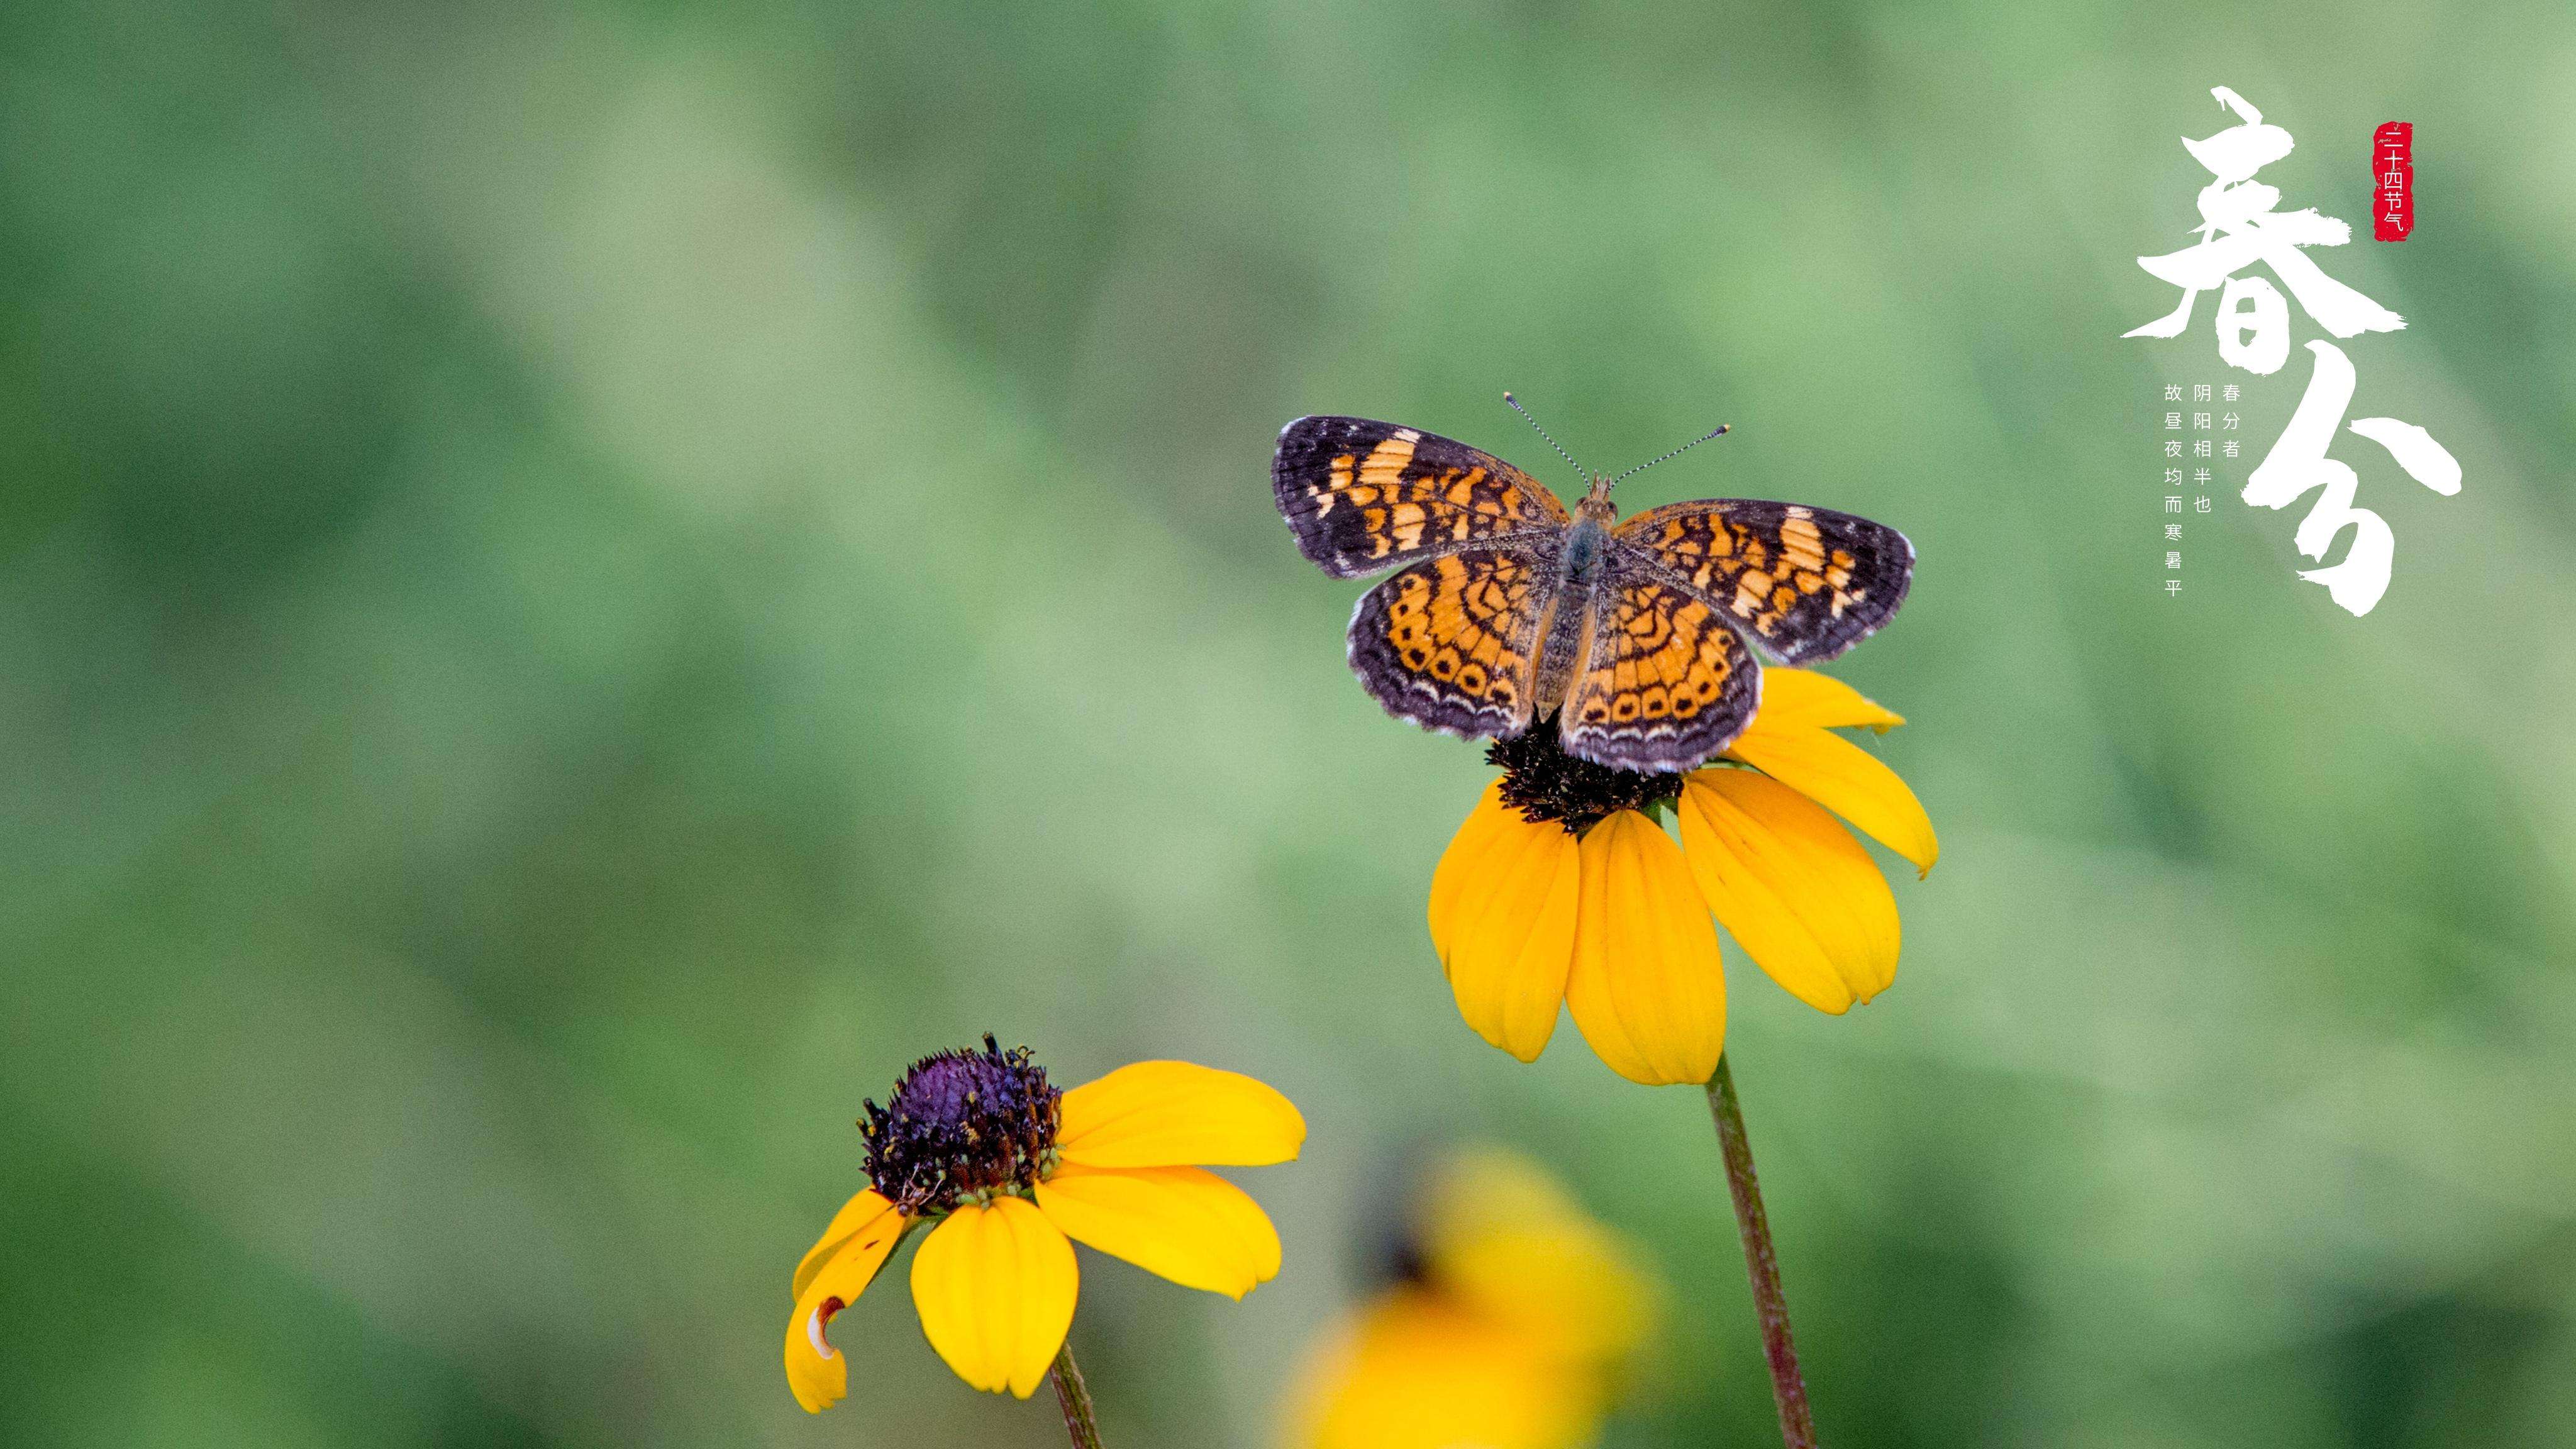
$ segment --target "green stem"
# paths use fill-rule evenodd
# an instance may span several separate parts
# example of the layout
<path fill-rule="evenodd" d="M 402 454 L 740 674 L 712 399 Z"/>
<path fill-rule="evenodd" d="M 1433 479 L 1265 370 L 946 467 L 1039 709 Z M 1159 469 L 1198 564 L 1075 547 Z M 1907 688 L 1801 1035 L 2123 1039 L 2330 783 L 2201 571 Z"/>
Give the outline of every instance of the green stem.
<path fill-rule="evenodd" d="M 1068 1336 L 1068 1341 L 1060 1345 L 1053 1362 L 1051 1373 L 1069 1436 L 1075 1449 L 1103 1449 L 1093 1403 L 1082 1375 L 1072 1355 Z"/>
<path fill-rule="evenodd" d="M 1785 1449 L 1815 1449 L 1818 1440 L 1797 1360 L 1773 1245 L 1741 1109 L 1727 1059 L 1722 1055 L 1705 1089 L 1720 1142 L 1777 1403 Z"/>

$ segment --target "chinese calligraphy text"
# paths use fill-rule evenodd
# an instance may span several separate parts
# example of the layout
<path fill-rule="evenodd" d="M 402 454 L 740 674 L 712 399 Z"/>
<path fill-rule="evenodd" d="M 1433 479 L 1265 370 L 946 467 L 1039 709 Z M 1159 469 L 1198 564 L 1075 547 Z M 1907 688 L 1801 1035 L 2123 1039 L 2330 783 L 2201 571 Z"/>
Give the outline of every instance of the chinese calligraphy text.
<path fill-rule="evenodd" d="M 2278 372 L 2290 356 L 2291 318 L 2280 289 L 2262 274 L 2238 275 L 2260 262 L 2319 327 L 2338 339 L 2404 329 L 2404 318 L 2326 274 L 2305 249 L 2346 245 L 2350 226 L 2310 208 L 2282 214 L 2278 189 L 2254 179 L 2261 168 L 2292 153 L 2295 140 L 2232 89 L 2221 86 L 2211 93 L 2240 122 L 2205 138 L 2181 143 L 2214 178 L 2198 193 L 2199 242 L 2174 253 L 2137 258 L 2142 270 L 2183 290 L 2174 311 L 2123 335 L 2170 338 L 2189 330 L 2198 294 L 2215 286 L 2222 289 L 2213 319 L 2218 356 L 2226 365 L 2260 376 Z M 2333 602 L 2358 617 L 2373 609 L 2389 587 L 2394 557 L 2394 533 L 2380 515 L 2356 504 L 2360 478 L 2353 468 L 2326 456 L 2358 386 L 2354 364 L 2332 341 L 2308 341 L 2313 363 L 2306 390 L 2290 422 L 2239 495 L 2250 505 L 2283 510 L 2313 491 L 2318 495 L 2292 540 L 2302 555 L 2323 564 L 2337 537 L 2350 528 L 2352 540 L 2340 563 L 2299 572 L 2301 578 L 2324 586 Z M 2351 421 L 2348 431 L 2380 445 L 2407 475 L 2439 494 L 2455 494 L 2462 484 L 2459 464 L 2425 429 L 2392 417 L 2367 417 Z M 2180 457 L 2179 439 L 2167 442 L 2167 457 Z M 2181 414 L 2167 414 L 2168 428 L 2180 428 Z M 2411 126 L 2393 124 L 2411 143 Z"/>

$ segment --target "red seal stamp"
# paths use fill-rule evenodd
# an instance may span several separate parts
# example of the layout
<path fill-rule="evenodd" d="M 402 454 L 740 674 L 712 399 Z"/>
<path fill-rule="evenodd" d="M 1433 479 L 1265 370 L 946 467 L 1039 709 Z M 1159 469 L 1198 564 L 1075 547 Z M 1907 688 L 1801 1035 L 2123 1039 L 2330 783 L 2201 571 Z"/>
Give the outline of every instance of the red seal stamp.
<path fill-rule="evenodd" d="M 2390 121 L 2377 127 L 2373 141 L 2373 218 L 2375 239 L 2385 242 L 2403 241 L 2411 232 L 2414 222 L 2412 123 Z"/>

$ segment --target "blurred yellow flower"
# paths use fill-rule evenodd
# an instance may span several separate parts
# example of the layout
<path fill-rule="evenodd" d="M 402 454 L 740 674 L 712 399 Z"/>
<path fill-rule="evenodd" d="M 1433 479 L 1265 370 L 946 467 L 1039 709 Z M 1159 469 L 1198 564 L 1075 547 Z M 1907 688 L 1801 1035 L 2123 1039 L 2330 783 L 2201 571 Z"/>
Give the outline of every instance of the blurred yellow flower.
<path fill-rule="evenodd" d="M 926 1339 L 959 1376 L 978 1389 L 1028 1397 L 1045 1378 L 1072 1323 L 1079 1281 L 1072 1240 L 1111 1254 L 1186 1286 L 1240 1297 L 1278 1272 L 1281 1244 L 1269 1219 L 1251 1198 L 1201 1165 L 1266 1165 L 1296 1158 L 1306 1133 L 1300 1112 L 1275 1089 L 1243 1075 L 1175 1061 L 1137 1062 L 1070 1091 L 1053 1088 L 1023 1048 L 1003 1053 L 989 1034 L 981 1051 L 940 1052 L 913 1065 L 883 1108 L 866 1103 L 870 1187 L 849 1199 L 796 1269 L 783 1360 L 791 1389 L 802 1406 L 817 1413 L 846 1394 L 847 1364 L 825 1337 L 830 1318 L 862 1294 L 902 1238 L 916 1226 L 936 1223 L 915 1254 L 910 1287 Z"/>
<path fill-rule="evenodd" d="M 1673 776 L 1617 770 L 1566 756 L 1545 728 L 1496 743 L 1489 757 L 1506 769 L 1463 823 L 1435 871 L 1428 906 L 1429 929 L 1465 1021 L 1488 1041 L 1528 1062 L 1549 1042 L 1562 1004 L 1597 1055 L 1622 1075 L 1650 1084 L 1706 1082 L 1724 1046 L 1725 989 L 1711 913 L 1770 977 L 1812 1007 L 1839 1014 L 1892 983 L 1901 939 L 1895 899 L 1870 856 L 1834 816 L 1838 814 L 1928 873 L 1939 855 L 1936 835 L 1918 799 L 1893 771 L 1831 730 L 1859 726 L 1882 732 L 1904 721 L 1843 683 L 1808 670 L 1766 668 L 1760 710 L 1720 764 Z M 1678 846 L 1650 812 L 1669 807 L 1679 823 Z"/>
<path fill-rule="evenodd" d="M 1290 1449 L 1575 1449 L 1596 1439 L 1619 1375 L 1654 1331 L 1662 1292 L 1627 1248 L 1534 1164 L 1515 1154 L 1486 1149 L 1455 1155 L 1436 1168 L 1414 1212 L 1408 1239 L 1408 1277 L 1322 1334 L 1295 1378 L 1287 1414 Z"/>

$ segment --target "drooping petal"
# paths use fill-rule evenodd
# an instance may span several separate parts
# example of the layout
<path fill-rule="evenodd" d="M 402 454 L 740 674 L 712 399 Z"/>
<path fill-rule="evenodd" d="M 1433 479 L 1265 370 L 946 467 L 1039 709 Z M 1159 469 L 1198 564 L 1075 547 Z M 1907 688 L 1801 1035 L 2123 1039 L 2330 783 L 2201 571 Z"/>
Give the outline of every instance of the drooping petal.
<path fill-rule="evenodd" d="M 1724 1042 L 1725 992 L 1715 932 L 1705 903 L 1677 844 L 1645 815 L 1622 809 L 1596 824 L 1581 841 L 1581 899 L 1574 964 L 1568 980 L 1568 1003 L 1578 1027 L 1598 1055 L 1618 1073 L 1645 1084 L 1701 1083 L 1713 1074 Z"/>
<path fill-rule="evenodd" d="M 1065 1162 L 1094 1167 L 1117 1168 L 1193 1165 L 1265 1165 L 1295 1159 L 1305 1137 L 1305 1123 L 1297 1108 L 1280 1092 L 1249 1076 L 1174 1060 L 1133 1063 L 1063 1094 L 1057 1146 Z"/>
<path fill-rule="evenodd" d="M 825 1337 L 829 1320 L 866 1290 L 907 1228 L 903 1216 L 871 1191 L 852 1200 L 831 1226 L 839 1230 L 857 1209 L 863 1215 L 855 1228 L 837 1235 L 830 1231 L 796 1274 L 798 1302 L 784 1339 L 784 1364 L 792 1393 L 808 1412 L 820 1412 L 846 1395 L 847 1362 Z M 874 1197 L 874 1208 L 862 1201 Z"/>
<path fill-rule="evenodd" d="M 823 1233 L 799 1263 L 792 1281 L 791 1296 L 802 1297 L 813 1278 L 851 1237 L 867 1228 L 883 1215 L 894 1210 L 892 1203 L 870 1187 L 854 1195 L 837 1212 Z"/>
<path fill-rule="evenodd" d="M 1938 858 L 1939 846 L 1933 827 L 1917 797 L 1896 773 L 1860 747 L 1821 728 L 1790 725 L 1764 728 L 1760 715 L 1727 752 L 1834 811 L 1911 862 L 1926 876 Z"/>
<path fill-rule="evenodd" d="M 1676 807 L 1685 856 L 1711 909 L 1748 955 L 1783 988 L 1818 1010 L 1839 1014 L 1893 982 L 1901 934 L 1896 903 L 1875 861 L 1828 812 L 1795 790 L 1755 771 L 1718 767 L 1690 774 Z"/>
<path fill-rule="evenodd" d="M 1488 789 L 1435 870 L 1429 913 L 1433 939 L 1463 1018 L 1484 1039 L 1525 1062 L 1536 1059 L 1547 1045 L 1563 1005 L 1580 895 L 1579 853 L 1575 838 L 1554 822 L 1533 823 L 1501 800 L 1498 784 Z"/>
<path fill-rule="evenodd" d="M 959 1376 L 977 1389 L 1027 1398 L 1043 1381 L 1071 1323 L 1078 1294 L 1078 1270 L 1069 1240 L 1034 1204 L 1017 1197 L 997 1197 L 988 1206 L 961 1206 L 927 1236 L 915 1256 L 911 1278 L 913 1297 L 926 1339 Z"/>
<path fill-rule="evenodd" d="M 1276 1275 L 1282 1258 L 1279 1237 L 1267 1216 L 1251 1198 L 1229 1182 L 1197 1167 L 1170 1167 L 1106 1170 L 1066 1165 L 1036 1187 L 1036 1200 L 1049 1219 L 1071 1238 L 1188 1287 L 1221 1293 L 1237 1299 Z"/>
<path fill-rule="evenodd" d="M 1865 727 L 1881 733 L 1906 721 L 1838 679 L 1810 670 L 1785 666 L 1773 666 L 1763 669 L 1763 690 L 1755 725 L 1767 719 L 1774 728 L 1797 726 L 1818 728 Z"/>

